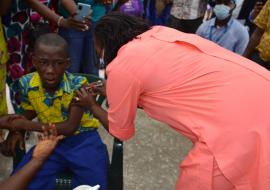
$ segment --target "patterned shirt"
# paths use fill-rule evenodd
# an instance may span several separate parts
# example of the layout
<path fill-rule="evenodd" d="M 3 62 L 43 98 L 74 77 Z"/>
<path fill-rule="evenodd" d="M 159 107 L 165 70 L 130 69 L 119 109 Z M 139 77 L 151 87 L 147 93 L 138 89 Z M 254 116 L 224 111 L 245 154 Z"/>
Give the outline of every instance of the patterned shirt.
<path fill-rule="evenodd" d="M 75 76 L 69 73 L 65 73 L 61 82 L 59 88 L 54 95 L 50 95 L 42 86 L 39 74 L 36 72 L 34 72 L 29 74 L 22 77 L 19 82 L 20 90 L 20 98 L 21 102 L 20 104 L 23 110 L 31 110 L 35 111 L 40 122 L 45 124 L 50 123 L 57 123 L 65 121 L 68 117 L 69 107 L 74 95 L 74 91 L 82 87 L 82 85 L 87 83 L 87 78 L 79 76 Z M 86 131 L 89 127 L 94 128 L 99 128 L 99 121 L 92 116 L 89 112 L 85 112 L 81 120 L 80 126 L 77 132 Z"/>
<path fill-rule="evenodd" d="M 260 12 L 259 14 L 254 21 L 257 26 L 258 27 L 264 30 L 264 33 L 257 48 L 260 53 L 260 57 L 265 61 L 270 62 L 270 0 L 268 0 L 263 8 Z"/>
<path fill-rule="evenodd" d="M 179 19 L 184 20 L 191 20 L 199 18 L 204 16 L 205 12 L 207 8 L 207 0 L 173 0 L 173 3 L 171 11 L 171 15 Z"/>

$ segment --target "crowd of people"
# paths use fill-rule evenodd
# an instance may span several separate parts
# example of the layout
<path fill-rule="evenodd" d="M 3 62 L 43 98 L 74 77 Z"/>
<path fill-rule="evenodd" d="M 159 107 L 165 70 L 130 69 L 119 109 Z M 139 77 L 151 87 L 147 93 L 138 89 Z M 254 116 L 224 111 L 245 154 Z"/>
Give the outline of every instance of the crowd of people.
<path fill-rule="evenodd" d="M 209 189 L 218 190 L 246 189 L 263 190 L 270 188 L 269 144 L 270 120 L 268 116 L 270 87 L 270 0 L 247 1 L 231 0 L 118 0 L 0 0 L 0 131 L 1 153 L 6 156 L 14 156 L 17 144 L 23 144 L 26 133 L 33 131 L 44 132 L 40 142 L 28 151 L 12 173 L 12 177 L 0 185 L 0 189 L 54 189 L 56 176 L 63 170 L 70 169 L 73 175 L 72 186 L 88 185 L 92 186 L 99 185 L 101 190 L 107 190 L 107 172 L 109 159 L 107 149 L 97 131 L 101 125 L 112 135 L 121 140 L 128 140 L 135 134 L 134 122 L 137 108 L 142 109 L 151 117 L 165 123 L 191 140 L 195 144 L 181 165 L 181 169 L 176 186 L 177 190 Z M 99 68 L 107 71 L 102 85 L 89 84 L 86 78 L 78 73 L 99 75 Z M 6 85 L 10 86 L 12 103 L 18 115 L 8 114 L 6 91 Z M 109 109 L 105 109 L 96 102 L 96 93 L 106 97 Z M 78 4 L 90 6 L 89 14 L 79 17 L 81 13 Z M 242 7 L 236 18 L 234 12 L 237 7 Z M 4 136 L 2 129 L 6 129 L 9 134 Z"/>

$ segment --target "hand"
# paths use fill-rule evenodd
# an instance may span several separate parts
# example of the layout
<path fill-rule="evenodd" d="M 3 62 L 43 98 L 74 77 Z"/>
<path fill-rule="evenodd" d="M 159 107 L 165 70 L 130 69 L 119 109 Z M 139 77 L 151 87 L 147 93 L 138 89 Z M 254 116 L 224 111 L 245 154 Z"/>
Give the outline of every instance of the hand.
<path fill-rule="evenodd" d="M 57 136 L 57 130 L 55 125 L 53 124 L 49 124 L 48 126 L 41 128 L 43 129 L 43 133 L 40 137 L 39 135 L 39 141 L 35 148 L 33 152 L 32 158 L 43 162 L 49 157 L 57 145 L 59 141 L 63 139 L 64 137 L 63 135 Z"/>
<path fill-rule="evenodd" d="M 92 107 L 96 105 L 97 105 L 96 98 L 95 96 L 90 93 L 86 91 L 85 87 L 80 88 L 82 89 L 77 90 L 74 98 L 75 102 L 75 104 L 85 108 L 87 109 L 91 109 L 91 107 Z"/>
<path fill-rule="evenodd" d="M 12 122 L 17 119 L 23 119 L 25 118 L 21 115 L 11 114 L 6 114 L 8 115 L 1 116 L 0 119 L 0 128 L 4 129 L 13 130 Z"/>
<path fill-rule="evenodd" d="M 2 144 L 1 151 L 3 155 L 8 156 L 15 156 L 16 154 L 16 147 L 18 143 L 20 148 L 21 149 L 23 150 L 25 146 L 24 142 L 24 138 L 22 134 L 18 132 L 10 132 L 7 138 Z"/>
<path fill-rule="evenodd" d="M 101 95 L 105 97 L 107 97 L 106 90 L 106 81 L 104 80 L 102 81 L 103 85 L 101 86 L 95 86 L 94 84 L 94 92 Z"/>
<path fill-rule="evenodd" d="M 66 19 L 61 20 L 63 21 L 61 23 L 60 21 L 60 26 L 64 27 L 65 28 L 70 28 L 82 31 L 86 31 L 89 30 L 90 26 L 90 22 L 87 21 L 87 19 L 82 20 L 84 21 L 79 21 L 74 18 L 75 17 L 70 17 Z"/>

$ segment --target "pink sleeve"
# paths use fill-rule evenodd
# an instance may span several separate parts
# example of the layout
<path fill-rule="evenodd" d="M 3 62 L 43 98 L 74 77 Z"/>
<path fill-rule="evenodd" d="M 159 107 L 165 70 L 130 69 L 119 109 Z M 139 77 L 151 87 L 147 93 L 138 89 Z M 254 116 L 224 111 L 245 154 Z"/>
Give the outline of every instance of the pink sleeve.
<path fill-rule="evenodd" d="M 133 76 L 125 71 L 117 69 L 117 70 L 112 71 L 108 74 L 107 85 L 107 95 L 109 106 L 108 112 L 109 126 L 109 132 L 114 136 L 122 140 L 127 140 L 133 136 L 135 132 L 134 122 L 136 114 L 138 101 L 140 93 L 140 84 L 138 80 Z"/>

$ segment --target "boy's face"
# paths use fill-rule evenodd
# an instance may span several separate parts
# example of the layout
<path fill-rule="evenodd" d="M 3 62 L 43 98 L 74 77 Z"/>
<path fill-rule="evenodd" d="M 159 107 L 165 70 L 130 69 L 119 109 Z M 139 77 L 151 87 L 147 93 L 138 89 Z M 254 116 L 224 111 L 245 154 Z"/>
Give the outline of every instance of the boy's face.
<path fill-rule="evenodd" d="M 34 52 L 33 60 L 33 64 L 37 70 L 40 76 L 42 83 L 43 87 L 48 91 L 52 92 L 56 90 L 58 87 L 62 79 L 62 77 L 65 71 L 69 65 L 69 60 L 66 52 L 64 47 L 51 46 L 47 45 L 39 44 L 36 48 Z"/>

